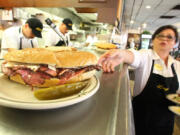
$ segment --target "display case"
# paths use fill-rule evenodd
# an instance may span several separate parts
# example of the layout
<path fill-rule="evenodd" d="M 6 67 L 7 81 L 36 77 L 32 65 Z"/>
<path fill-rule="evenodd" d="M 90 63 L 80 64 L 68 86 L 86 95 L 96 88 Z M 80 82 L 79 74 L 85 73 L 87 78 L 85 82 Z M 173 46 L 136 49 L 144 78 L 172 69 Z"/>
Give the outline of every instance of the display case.
<path fill-rule="evenodd" d="M 152 35 L 146 34 L 141 34 L 141 40 L 140 49 L 148 49 L 150 46 L 151 39 Z"/>

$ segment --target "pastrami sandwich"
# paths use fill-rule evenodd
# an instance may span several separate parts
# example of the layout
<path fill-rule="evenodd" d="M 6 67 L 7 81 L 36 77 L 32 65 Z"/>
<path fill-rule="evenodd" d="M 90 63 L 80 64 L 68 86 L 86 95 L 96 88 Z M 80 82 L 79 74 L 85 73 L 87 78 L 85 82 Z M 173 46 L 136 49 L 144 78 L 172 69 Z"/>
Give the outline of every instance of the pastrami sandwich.
<path fill-rule="evenodd" d="M 56 52 L 41 48 L 27 48 L 29 49 L 17 50 L 13 50 L 7 53 L 4 57 L 5 61 L 2 65 L 2 71 L 5 75 L 9 77 L 9 79 L 22 84 L 39 87 L 48 87 L 67 83 L 71 83 L 85 80 L 90 78 L 94 75 L 95 71 L 96 70 L 100 70 L 100 68 L 97 64 L 97 60 L 96 56 L 91 53 L 82 51 L 68 51 Z"/>

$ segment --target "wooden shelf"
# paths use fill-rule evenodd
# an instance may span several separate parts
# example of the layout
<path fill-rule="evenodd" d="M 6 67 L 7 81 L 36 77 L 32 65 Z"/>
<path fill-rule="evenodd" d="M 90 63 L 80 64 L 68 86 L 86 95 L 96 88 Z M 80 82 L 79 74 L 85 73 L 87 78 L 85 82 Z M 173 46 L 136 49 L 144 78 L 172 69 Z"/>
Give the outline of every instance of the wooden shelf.
<path fill-rule="evenodd" d="M 108 1 L 106 0 L 79 0 L 79 3 L 106 3 Z"/>

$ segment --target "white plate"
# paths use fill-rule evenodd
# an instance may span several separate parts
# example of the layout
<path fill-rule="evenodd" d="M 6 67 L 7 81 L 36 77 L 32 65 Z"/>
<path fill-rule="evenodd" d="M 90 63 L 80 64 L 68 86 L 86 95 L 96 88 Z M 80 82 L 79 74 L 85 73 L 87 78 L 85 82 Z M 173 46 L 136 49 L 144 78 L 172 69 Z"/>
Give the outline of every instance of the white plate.
<path fill-rule="evenodd" d="M 6 76 L 0 75 L 0 105 L 13 108 L 26 109 L 35 110 L 50 109 L 63 107 L 78 103 L 79 102 L 81 102 L 87 99 L 96 93 L 98 89 L 100 84 L 98 78 L 95 76 L 92 77 L 89 81 L 89 85 L 84 88 L 80 93 L 71 96 L 65 97 L 67 98 L 62 98 L 54 100 L 47 100 L 43 101 L 39 100 L 34 97 L 32 89 L 28 86 L 25 86 L 9 80 Z"/>
<path fill-rule="evenodd" d="M 179 115 L 180 117 L 180 107 L 178 106 L 170 106 L 168 107 L 170 111 L 171 111 L 177 115 Z"/>
<path fill-rule="evenodd" d="M 176 100 L 176 97 L 178 97 L 178 94 L 169 94 L 168 96 L 167 94 L 167 99 L 168 99 L 173 102 L 177 104 L 180 104 L 180 101 Z"/>

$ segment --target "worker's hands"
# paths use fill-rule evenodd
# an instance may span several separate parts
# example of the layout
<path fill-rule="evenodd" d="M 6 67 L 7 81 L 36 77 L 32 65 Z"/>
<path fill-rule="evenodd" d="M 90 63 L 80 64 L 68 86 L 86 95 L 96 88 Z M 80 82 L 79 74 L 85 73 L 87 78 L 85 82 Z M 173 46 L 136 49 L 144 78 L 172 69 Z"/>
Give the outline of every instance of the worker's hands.
<path fill-rule="evenodd" d="M 99 65 L 101 65 L 105 73 L 106 72 L 113 72 L 115 67 L 121 63 L 122 63 L 124 59 L 121 55 L 121 50 L 117 49 L 113 49 L 115 50 L 111 50 L 107 52 L 101 56 L 98 62 Z"/>

